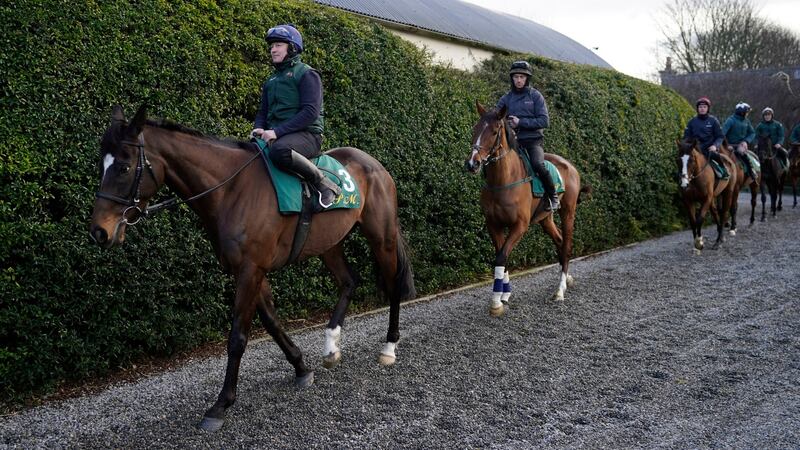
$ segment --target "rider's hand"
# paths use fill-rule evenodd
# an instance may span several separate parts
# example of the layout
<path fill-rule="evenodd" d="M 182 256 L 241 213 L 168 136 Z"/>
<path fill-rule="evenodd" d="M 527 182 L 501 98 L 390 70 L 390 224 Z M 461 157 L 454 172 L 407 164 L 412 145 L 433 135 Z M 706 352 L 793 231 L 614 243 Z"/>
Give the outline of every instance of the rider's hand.
<path fill-rule="evenodd" d="M 250 136 L 252 138 L 261 138 L 261 137 L 265 130 L 261 128 L 256 128 L 251 131 Z"/>
<path fill-rule="evenodd" d="M 517 128 L 519 124 L 520 119 L 516 116 L 510 115 L 509 114 L 508 119 L 512 127 L 513 128 Z"/>
<path fill-rule="evenodd" d="M 277 139 L 277 137 L 275 131 L 271 129 L 267 130 L 264 130 L 261 136 L 265 141 L 269 142 Z"/>
<path fill-rule="evenodd" d="M 717 151 L 717 147 L 715 145 L 711 145 L 708 149 L 710 151 Z"/>

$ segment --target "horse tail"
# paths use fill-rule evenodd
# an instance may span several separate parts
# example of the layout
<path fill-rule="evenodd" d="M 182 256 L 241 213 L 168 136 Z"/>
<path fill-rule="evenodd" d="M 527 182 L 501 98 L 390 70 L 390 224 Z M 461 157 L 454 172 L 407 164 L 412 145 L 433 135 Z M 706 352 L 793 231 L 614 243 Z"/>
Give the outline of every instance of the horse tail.
<path fill-rule="evenodd" d="M 579 193 L 578 200 L 577 198 L 577 203 L 580 204 L 582 200 L 581 194 L 585 194 L 586 200 L 590 200 L 592 196 L 592 186 L 588 184 L 586 184 L 581 186 Z"/>
<path fill-rule="evenodd" d="M 395 277 L 395 295 L 397 295 L 400 301 L 412 299 L 416 297 L 416 292 L 411 262 L 409 255 L 407 244 L 398 226 L 397 233 L 397 271 Z"/>

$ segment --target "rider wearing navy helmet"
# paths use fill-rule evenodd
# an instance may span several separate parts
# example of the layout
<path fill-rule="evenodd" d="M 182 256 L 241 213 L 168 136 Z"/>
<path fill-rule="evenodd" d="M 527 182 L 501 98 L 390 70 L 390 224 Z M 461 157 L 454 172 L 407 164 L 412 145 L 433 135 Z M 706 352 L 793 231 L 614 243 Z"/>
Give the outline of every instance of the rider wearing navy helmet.
<path fill-rule="evenodd" d="M 526 61 L 515 61 L 511 66 L 509 75 L 511 79 L 511 90 L 499 99 L 496 108 L 507 107 L 509 123 L 516 132 L 519 147 L 527 151 L 533 170 L 541 180 L 549 203 L 545 205 L 544 210 L 557 210 L 559 206 L 559 200 L 554 183 L 544 163 L 544 153 L 543 144 L 544 136 L 543 129 L 549 127 L 549 113 L 543 95 L 537 90 L 529 85 L 532 74 L 532 66 Z"/>
<path fill-rule="evenodd" d="M 324 129 L 322 84 L 318 72 L 300 60 L 300 55 L 304 49 L 302 36 L 294 26 L 286 24 L 270 28 L 266 37 L 275 71 L 263 85 L 260 105 L 251 135 L 262 138 L 270 143 L 269 158 L 276 166 L 284 170 L 294 172 L 313 185 L 319 193 L 319 203 L 324 208 L 331 206 L 341 192 L 340 188 L 326 177 L 309 159 L 318 156 L 321 150 L 322 134 Z"/>
<path fill-rule="evenodd" d="M 736 106 L 734 114 L 727 119 L 723 125 L 722 132 L 728 142 L 733 148 L 736 155 L 742 162 L 745 166 L 746 174 L 753 179 L 756 178 L 750 163 L 749 159 L 746 155 L 749 143 L 755 138 L 755 131 L 747 116 L 751 109 L 750 105 L 744 102 L 740 102 Z"/>
<path fill-rule="evenodd" d="M 714 160 L 724 167 L 718 151 L 723 141 L 723 134 L 718 119 L 714 116 L 710 114 L 711 102 L 707 97 L 700 97 L 696 102 L 696 107 L 697 115 L 689 121 L 684 132 L 684 139 L 696 139 L 702 152 L 706 157 Z"/>

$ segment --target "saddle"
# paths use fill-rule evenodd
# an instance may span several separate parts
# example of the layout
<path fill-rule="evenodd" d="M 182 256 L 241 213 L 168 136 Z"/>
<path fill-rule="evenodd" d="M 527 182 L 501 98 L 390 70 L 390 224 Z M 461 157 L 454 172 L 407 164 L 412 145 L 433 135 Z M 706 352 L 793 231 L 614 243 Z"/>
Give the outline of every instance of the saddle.
<path fill-rule="evenodd" d="M 299 255 L 308 236 L 313 215 L 323 210 L 317 200 L 312 194 L 312 190 L 307 182 L 293 173 L 284 171 L 276 167 L 268 156 L 269 148 L 263 140 L 257 139 L 255 142 L 261 154 L 267 169 L 277 197 L 279 211 L 282 215 L 299 214 L 299 217 L 287 265 L 295 261 Z M 324 154 L 310 160 L 329 178 L 342 189 L 342 193 L 327 210 L 359 208 L 361 204 L 361 196 L 359 188 L 344 166 L 337 160 Z"/>
<path fill-rule="evenodd" d="M 725 167 L 721 165 L 714 160 L 710 160 L 710 163 L 714 172 L 715 179 L 720 180 L 726 180 L 730 178 L 730 175 Z"/>
<path fill-rule="evenodd" d="M 543 197 L 545 193 L 544 187 L 541 180 L 533 170 L 528 156 L 527 152 L 517 150 L 525 165 L 528 177 L 531 181 L 531 185 L 533 196 L 539 198 Z M 550 161 L 544 160 L 545 166 L 549 173 L 553 181 L 556 195 L 565 192 L 563 180 L 560 173 L 555 166 Z"/>

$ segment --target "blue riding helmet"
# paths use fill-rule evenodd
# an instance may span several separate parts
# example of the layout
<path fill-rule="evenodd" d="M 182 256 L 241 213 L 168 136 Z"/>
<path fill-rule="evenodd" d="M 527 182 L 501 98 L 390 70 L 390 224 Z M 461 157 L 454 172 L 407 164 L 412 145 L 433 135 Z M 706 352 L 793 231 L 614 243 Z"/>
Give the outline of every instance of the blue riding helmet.
<path fill-rule="evenodd" d="M 278 25 L 269 29 L 267 35 L 266 39 L 268 43 L 277 42 L 285 42 L 291 44 L 293 44 L 296 49 L 297 53 L 301 53 L 303 50 L 303 41 L 302 36 L 298 30 L 292 25 L 285 24 L 281 25 Z"/>

